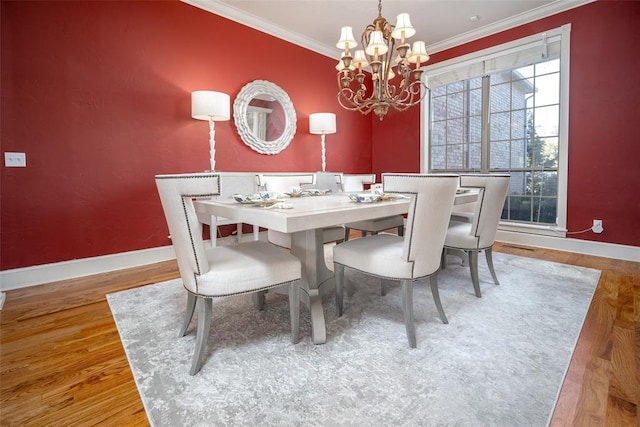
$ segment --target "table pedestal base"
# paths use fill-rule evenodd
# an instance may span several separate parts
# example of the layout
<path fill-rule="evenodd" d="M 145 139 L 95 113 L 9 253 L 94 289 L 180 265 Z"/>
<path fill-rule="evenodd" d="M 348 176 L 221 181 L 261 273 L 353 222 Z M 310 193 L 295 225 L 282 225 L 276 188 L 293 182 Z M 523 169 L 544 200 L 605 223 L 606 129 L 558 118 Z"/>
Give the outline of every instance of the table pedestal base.
<path fill-rule="evenodd" d="M 322 235 L 322 229 L 314 229 L 293 233 L 291 243 L 291 253 L 297 256 L 302 263 L 303 282 L 302 286 L 301 299 L 309 308 L 311 316 L 312 336 L 314 344 L 322 344 L 326 342 L 326 327 L 321 298 L 321 294 L 332 289 L 335 285 L 334 273 L 326 267 L 324 256 L 324 245 Z"/>

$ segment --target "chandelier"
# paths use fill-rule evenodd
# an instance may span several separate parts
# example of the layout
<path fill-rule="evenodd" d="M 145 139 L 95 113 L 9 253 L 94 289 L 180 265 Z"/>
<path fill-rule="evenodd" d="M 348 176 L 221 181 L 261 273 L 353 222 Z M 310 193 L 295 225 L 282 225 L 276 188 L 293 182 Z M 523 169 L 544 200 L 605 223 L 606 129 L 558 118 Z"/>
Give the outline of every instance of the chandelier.
<path fill-rule="evenodd" d="M 340 39 L 336 46 L 343 50 L 341 59 L 336 67 L 339 91 L 337 97 L 341 107 L 351 111 L 360 111 L 364 116 L 372 111 L 382 120 L 391 106 L 401 112 L 420 103 L 425 93 L 422 89 L 427 87 L 422 83 L 420 66 L 429 59 L 424 41 L 415 41 L 410 49 L 406 40 L 415 34 L 415 30 L 411 24 L 409 14 L 405 13 L 398 14 L 396 25 L 391 25 L 382 15 L 382 1 L 378 0 L 378 17 L 363 30 L 361 41 L 364 50 L 355 50 L 352 57 L 351 50 L 358 46 L 353 34 L 352 27 L 342 27 Z M 371 87 L 365 86 L 365 75 L 362 70 L 366 67 L 370 67 L 371 77 Z"/>

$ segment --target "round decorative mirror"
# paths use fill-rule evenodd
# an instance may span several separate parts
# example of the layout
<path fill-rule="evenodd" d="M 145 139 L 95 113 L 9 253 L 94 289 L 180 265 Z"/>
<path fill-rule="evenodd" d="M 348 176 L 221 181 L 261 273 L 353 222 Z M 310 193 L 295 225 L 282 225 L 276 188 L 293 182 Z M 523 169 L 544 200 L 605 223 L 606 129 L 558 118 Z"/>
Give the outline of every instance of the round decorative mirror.
<path fill-rule="evenodd" d="M 234 102 L 233 108 L 234 120 L 237 130 L 244 143 L 254 150 L 262 154 L 277 154 L 287 147 L 293 138 L 296 131 L 296 114 L 292 103 L 286 92 L 274 83 L 262 80 L 257 80 L 247 84 L 241 89 Z"/>

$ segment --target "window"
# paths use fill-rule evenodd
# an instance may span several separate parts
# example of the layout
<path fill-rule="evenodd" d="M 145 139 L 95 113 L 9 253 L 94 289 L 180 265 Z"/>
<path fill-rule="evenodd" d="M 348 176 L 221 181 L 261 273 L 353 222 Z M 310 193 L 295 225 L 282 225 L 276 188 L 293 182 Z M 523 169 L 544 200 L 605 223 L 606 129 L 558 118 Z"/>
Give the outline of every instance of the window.
<path fill-rule="evenodd" d="M 511 175 L 510 190 L 503 210 L 501 228 L 521 231 L 546 233 L 566 230 L 566 188 L 568 93 L 568 37 L 570 25 L 558 29 L 426 68 L 424 69 L 430 93 L 423 103 L 423 131 L 422 169 L 432 173 L 444 172 L 467 173 L 507 173 Z"/>

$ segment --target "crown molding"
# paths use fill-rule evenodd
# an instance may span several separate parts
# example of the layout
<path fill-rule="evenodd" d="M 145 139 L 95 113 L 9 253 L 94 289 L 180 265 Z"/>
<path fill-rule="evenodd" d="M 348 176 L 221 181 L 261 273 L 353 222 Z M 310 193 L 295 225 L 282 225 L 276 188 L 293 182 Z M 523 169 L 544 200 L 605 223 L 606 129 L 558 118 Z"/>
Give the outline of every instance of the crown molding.
<path fill-rule="evenodd" d="M 335 48 L 328 47 L 313 40 L 265 21 L 258 17 L 222 2 L 218 0 L 180 0 L 183 2 L 236 22 L 267 34 L 281 39 L 326 56 L 334 58 L 336 54 Z"/>
<path fill-rule="evenodd" d="M 326 46 L 318 42 L 265 21 L 256 16 L 229 5 L 219 0 L 180 0 L 183 2 L 239 23 L 331 58 L 336 59 L 336 52 L 334 46 Z M 431 53 L 435 53 L 461 45 L 506 30 L 596 1 L 597 0 L 557 0 L 553 2 L 511 17 L 427 46 L 427 50 Z"/>
<path fill-rule="evenodd" d="M 427 46 L 429 53 L 436 53 L 442 51 L 510 29 L 531 22 L 597 1 L 595 0 L 558 0 L 551 3 L 485 26 Z"/>

